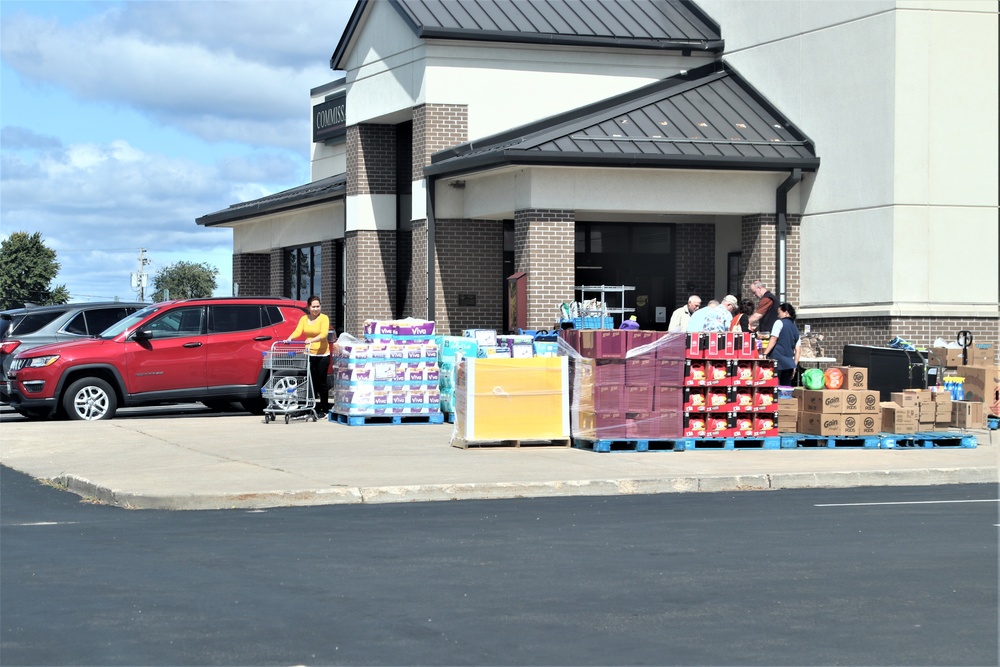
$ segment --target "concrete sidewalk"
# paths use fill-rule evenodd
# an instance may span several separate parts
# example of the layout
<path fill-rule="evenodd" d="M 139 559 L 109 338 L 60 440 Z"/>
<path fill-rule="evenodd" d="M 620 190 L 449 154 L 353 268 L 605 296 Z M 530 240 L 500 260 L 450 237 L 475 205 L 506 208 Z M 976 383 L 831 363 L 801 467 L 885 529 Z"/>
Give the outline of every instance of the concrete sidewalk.
<path fill-rule="evenodd" d="M 263 423 L 261 417 L 193 411 L 179 416 L 126 418 L 90 423 L 62 421 L 30 422 L 15 416 L 0 417 L 0 463 L 103 503 L 138 509 L 208 509 L 559 496 L 584 496 L 819 487 L 997 483 L 999 436 L 991 444 L 988 431 L 976 429 L 978 448 L 822 449 L 596 453 L 572 448 L 547 446 L 455 448 L 449 445 L 453 426 L 424 424 L 349 426 L 328 422 Z"/>

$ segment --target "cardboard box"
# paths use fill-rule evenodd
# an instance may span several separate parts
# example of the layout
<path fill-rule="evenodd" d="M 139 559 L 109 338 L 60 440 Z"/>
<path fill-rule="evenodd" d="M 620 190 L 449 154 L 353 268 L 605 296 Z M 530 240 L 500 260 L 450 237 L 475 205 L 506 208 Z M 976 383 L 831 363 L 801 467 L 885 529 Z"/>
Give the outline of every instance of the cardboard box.
<path fill-rule="evenodd" d="M 799 431 L 805 434 L 818 435 L 827 435 L 834 436 L 843 434 L 843 425 L 844 415 L 836 413 L 803 412 L 799 414 L 798 425 Z"/>
<path fill-rule="evenodd" d="M 800 407 L 803 412 L 814 413 L 822 413 L 839 414 L 843 412 L 845 400 L 845 392 L 842 390 L 805 390 L 802 395 L 801 403 Z"/>
<path fill-rule="evenodd" d="M 985 410 L 986 414 L 1000 415 L 1000 366 L 986 366 L 982 367 L 962 366 L 958 370 L 958 375 L 964 378 L 964 396 L 966 401 L 977 401 L 985 404 Z"/>
<path fill-rule="evenodd" d="M 877 435 L 881 429 L 881 414 L 845 414 L 843 424 L 843 435 L 848 436 L 860 437 L 873 436 Z"/>
<path fill-rule="evenodd" d="M 956 367 L 963 364 L 962 348 L 955 348 L 933 347 L 928 354 L 928 360 L 930 364 L 935 366 Z"/>
<path fill-rule="evenodd" d="M 925 423 L 934 423 L 936 419 L 937 409 L 935 404 L 931 402 L 918 402 L 917 412 L 918 422 Z"/>
<path fill-rule="evenodd" d="M 844 402 L 843 413 L 859 413 L 874 414 L 880 412 L 879 401 L 880 392 L 868 390 L 844 390 Z"/>
<path fill-rule="evenodd" d="M 955 427 L 962 428 L 983 428 L 985 424 L 984 407 L 982 403 L 970 401 L 952 401 L 952 423 Z"/>
<path fill-rule="evenodd" d="M 844 388 L 850 390 L 868 390 L 868 369 L 863 367 L 843 367 L 844 377 Z"/>
<path fill-rule="evenodd" d="M 918 401 L 918 396 L 911 392 L 892 392 L 890 395 L 891 402 L 901 407 L 907 407 L 916 408 Z"/>
<path fill-rule="evenodd" d="M 904 407 L 894 402 L 884 402 L 880 403 L 881 411 L 882 431 L 889 433 L 915 433 L 917 430 L 917 416 L 915 407 Z"/>

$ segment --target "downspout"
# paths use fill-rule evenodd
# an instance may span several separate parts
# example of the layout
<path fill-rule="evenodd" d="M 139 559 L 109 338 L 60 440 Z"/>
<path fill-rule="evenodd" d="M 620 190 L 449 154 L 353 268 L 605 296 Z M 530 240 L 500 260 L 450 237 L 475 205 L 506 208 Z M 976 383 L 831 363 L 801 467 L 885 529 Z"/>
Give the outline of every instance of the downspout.
<path fill-rule="evenodd" d="M 426 182 L 427 228 L 427 278 L 426 282 L 427 288 L 427 313 L 426 320 L 435 321 L 435 294 L 436 290 L 435 279 L 435 227 L 435 202 L 436 176 L 427 176 Z"/>
<path fill-rule="evenodd" d="M 802 180 L 802 172 L 800 168 L 794 168 L 786 180 L 778 186 L 776 193 L 777 241 L 776 282 L 777 296 L 780 302 L 784 302 L 788 299 L 786 293 L 787 289 L 786 281 L 787 269 L 787 193 Z"/>

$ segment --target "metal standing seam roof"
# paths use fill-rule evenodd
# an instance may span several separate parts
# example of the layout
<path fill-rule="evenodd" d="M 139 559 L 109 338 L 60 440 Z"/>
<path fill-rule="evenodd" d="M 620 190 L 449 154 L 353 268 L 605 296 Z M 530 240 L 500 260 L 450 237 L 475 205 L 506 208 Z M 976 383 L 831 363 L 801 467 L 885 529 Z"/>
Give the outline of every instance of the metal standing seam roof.
<path fill-rule="evenodd" d="M 667 50 L 721 52 L 724 47 L 719 26 L 691 0 L 388 0 L 418 38 L 443 39 Z M 372 0 L 359 0 L 331 60 L 331 69 L 337 69 Z"/>
<path fill-rule="evenodd" d="M 257 199 L 232 205 L 225 209 L 195 219 L 198 225 L 209 226 L 251 218 L 282 211 L 339 199 L 345 197 L 347 176 L 343 173 L 299 186 Z"/>
<path fill-rule="evenodd" d="M 813 172 L 820 165 L 812 142 L 730 66 L 720 61 L 663 80 L 640 89 L 493 136 L 434 153 L 423 173 L 436 176 L 453 175 L 509 164 L 538 164 L 572 166 L 627 166 L 707 168 L 774 171 L 798 168 Z"/>

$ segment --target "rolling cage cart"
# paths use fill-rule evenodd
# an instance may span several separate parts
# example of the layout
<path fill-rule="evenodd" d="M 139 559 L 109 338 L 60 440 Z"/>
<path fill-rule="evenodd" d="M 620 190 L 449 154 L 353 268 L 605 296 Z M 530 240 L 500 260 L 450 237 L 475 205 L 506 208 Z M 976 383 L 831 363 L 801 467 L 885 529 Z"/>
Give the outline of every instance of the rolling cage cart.
<path fill-rule="evenodd" d="M 282 414 L 287 425 L 293 417 L 303 417 L 315 422 L 317 418 L 315 407 L 317 403 L 311 382 L 308 347 L 305 343 L 279 341 L 273 343 L 270 350 L 264 352 L 263 367 L 269 371 L 269 377 L 262 389 L 262 395 L 268 402 L 264 410 L 264 423 L 276 420 Z"/>

